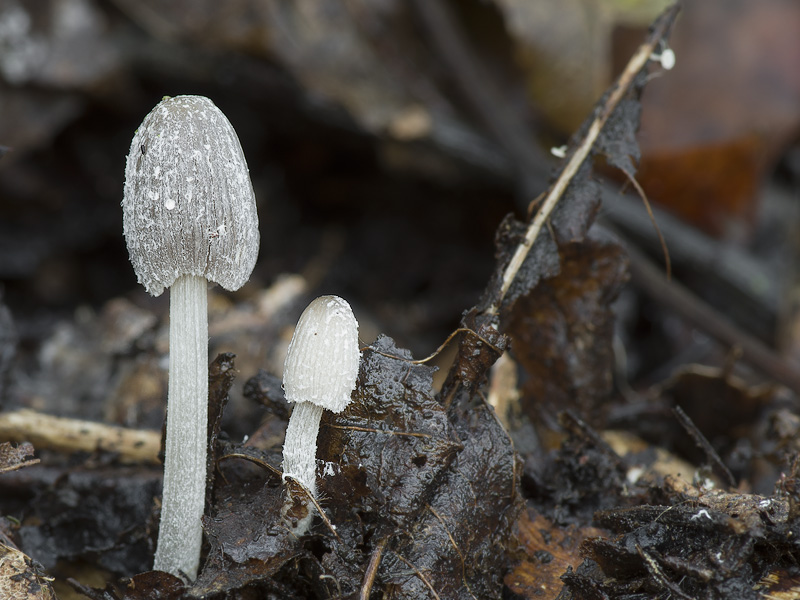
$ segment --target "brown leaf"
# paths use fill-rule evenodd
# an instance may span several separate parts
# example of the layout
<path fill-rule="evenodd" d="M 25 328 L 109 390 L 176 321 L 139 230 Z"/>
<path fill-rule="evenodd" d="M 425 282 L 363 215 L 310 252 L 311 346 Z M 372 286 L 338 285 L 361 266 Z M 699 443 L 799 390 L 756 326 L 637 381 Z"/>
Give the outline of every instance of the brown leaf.
<path fill-rule="evenodd" d="M 524 556 L 505 577 L 504 582 L 513 593 L 521 597 L 539 600 L 554 600 L 564 587 L 560 577 L 570 567 L 575 568 L 584 560 L 579 551 L 581 543 L 586 539 L 603 535 L 605 531 L 592 527 L 558 527 L 545 517 L 537 513 L 532 507 L 520 515 L 515 527 L 515 537 Z"/>
<path fill-rule="evenodd" d="M 16 447 L 9 442 L 0 443 L 0 474 L 18 469 L 40 463 L 39 459 L 30 458 L 34 455 L 34 449 L 33 445 L 27 442 L 20 443 Z"/>
<path fill-rule="evenodd" d="M 412 525 L 395 538 L 395 545 L 383 561 L 379 572 L 385 580 L 396 585 L 397 598 L 424 598 L 434 590 L 442 598 L 461 598 L 466 599 L 499 597 L 502 589 L 502 576 L 507 566 L 511 530 L 521 507 L 517 461 L 511 440 L 488 405 L 481 401 L 479 393 L 475 392 L 472 406 L 454 410 L 451 419 L 465 447 L 458 453 L 432 498 Z"/>
<path fill-rule="evenodd" d="M 297 540 L 281 523 L 280 509 L 283 502 L 282 488 L 265 486 L 253 491 L 249 485 L 243 491 L 240 485 L 238 493 L 221 501 L 211 517 L 204 517 L 204 527 L 211 546 L 210 552 L 198 578 L 191 587 L 191 594 L 200 597 L 235 590 L 254 582 L 261 582 L 269 579 L 288 561 L 301 552 Z"/>
<path fill-rule="evenodd" d="M 508 319 L 505 329 L 510 332 L 512 352 L 527 373 L 528 379 L 523 388 L 523 406 L 530 415 L 549 414 L 551 424 L 553 414 L 572 407 L 580 414 L 596 414 L 611 390 L 614 359 L 612 348 L 614 317 L 611 306 L 627 277 L 627 262 L 623 249 L 613 241 L 591 238 L 584 242 L 566 245 L 561 250 L 561 274 L 543 281 L 527 295 L 519 299 Z M 533 422 L 543 422 L 540 417 Z"/>
<path fill-rule="evenodd" d="M 0 544 L 0 597 L 4 600 L 57 600 L 51 584 L 52 578 L 46 575 L 43 568 L 23 553 L 4 544 Z"/>
<path fill-rule="evenodd" d="M 800 130 L 800 71 L 797 66 L 800 55 L 800 4 L 780 0 L 732 3 L 725 0 L 709 0 L 702 2 L 687 2 L 670 42 L 677 58 L 676 67 L 651 81 L 643 98 L 642 126 L 639 135 L 643 156 L 638 179 L 650 197 L 664 204 L 688 221 L 714 234 L 740 236 L 750 230 L 757 208 L 757 192 L 765 175 L 771 171 L 778 156 Z"/>
<path fill-rule="evenodd" d="M 321 480 L 320 486 L 324 493 L 345 503 L 348 510 L 355 504 L 369 513 L 366 517 L 382 530 L 408 527 L 429 500 L 441 477 L 461 447 L 442 407 L 434 398 L 432 387 L 433 367 L 412 364 L 410 352 L 396 348 L 391 338 L 381 336 L 364 352 L 353 403 L 342 415 L 329 420 L 324 415 L 318 443 L 320 456 L 336 457 L 336 473 Z"/>

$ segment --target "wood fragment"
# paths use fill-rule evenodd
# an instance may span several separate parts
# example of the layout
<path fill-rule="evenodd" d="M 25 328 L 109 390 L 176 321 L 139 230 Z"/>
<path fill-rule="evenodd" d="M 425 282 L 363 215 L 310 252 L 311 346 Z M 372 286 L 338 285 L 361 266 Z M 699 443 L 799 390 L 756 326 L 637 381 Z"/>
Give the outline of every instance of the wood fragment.
<path fill-rule="evenodd" d="M 160 464 L 159 456 L 161 441 L 160 431 L 127 428 L 90 421 L 53 416 L 27 409 L 21 409 L 0 414 L 0 441 L 29 441 L 38 449 L 49 449 L 65 452 L 90 452 L 103 451 L 117 454 L 122 463 Z"/>
<path fill-rule="evenodd" d="M 359 600 L 369 600 L 370 595 L 381 559 L 389 538 L 384 536 L 378 543 L 371 555 L 364 577 L 362 586 L 359 595 Z"/>

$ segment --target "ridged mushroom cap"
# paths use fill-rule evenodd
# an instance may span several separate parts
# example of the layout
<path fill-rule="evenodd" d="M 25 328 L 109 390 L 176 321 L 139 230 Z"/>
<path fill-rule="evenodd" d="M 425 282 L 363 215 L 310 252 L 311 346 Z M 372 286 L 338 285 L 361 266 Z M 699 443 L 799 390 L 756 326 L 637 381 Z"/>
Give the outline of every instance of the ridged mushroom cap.
<path fill-rule="evenodd" d="M 126 166 L 123 202 L 123 229 L 133 267 L 139 281 L 151 295 L 158 296 L 181 275 L 202 276 L 230 291 L 240 288 L 248 279 L 256 262 L 259 246 L 258 220 L 254 194 L 246 162 L 238 137 L 225 115 L 207 98 L 199 96 L 179 96 L 163 99 L 145 118 L 133 138 Z"/>
<path fill-rule="evenodd" d="M 358 324 L 350 306 L 345 300 L 336 296 L 321 296 L 312 301 L 301 315 L 289 346 L 284 366 L 283 383 L 286 399 L 291 402 L 312 402 L 336 413 L 341 412 L 350 402 L 358 373 L 360 354 L 358 344 Z"/>

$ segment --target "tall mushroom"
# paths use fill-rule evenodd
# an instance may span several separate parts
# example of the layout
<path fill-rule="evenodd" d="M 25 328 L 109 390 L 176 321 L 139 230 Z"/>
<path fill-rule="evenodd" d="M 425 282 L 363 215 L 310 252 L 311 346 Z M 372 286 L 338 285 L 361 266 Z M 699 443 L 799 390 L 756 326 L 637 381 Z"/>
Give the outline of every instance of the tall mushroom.
<path fill-rule="evenodd" d="M 130 258 L 139 282 L 155 297 L 170 287 L 170 353 L 164 475 L 161 518 L 154 568 L 194 579 L 197 573 L 202 539 L 201 518 L 204 510 L 206 471 L 208 372 L 207 282 L 216 282 L 229 291 L 237 290 L 248 280 L 256 260 L 260 243 L 255 199 L 245 158 L 236 133 L 224 114 L 207 98 L 193 95 L 164 98 L 145 118 L 133 138 L 126 165 L 123 207 L 123 227 Z"/>
<path fill-rule="evenodd" d="M 283 452 L 283 477 L 292 479 L 301 485 L 312 497 L 316 497 L 316 441 L 323 408 L 338 414 L 350 403 L 358 372 L 360 356 L 358 345 L 358 324 L 348 303 L 338 296 L 322 296 L 313 300 L 301 315 L 289 346 L 284 367 L 283 385 L 287 401 L 296 403 L 287 427 Z M 303 535 L 310 524 L 313 512 L 309 504 L 293 496 L 290 486 L 289 498 L 283 509 L 285 518 L 298 499 L 305 513 L 293 519 L 288 518 L 297 535 Z"/>

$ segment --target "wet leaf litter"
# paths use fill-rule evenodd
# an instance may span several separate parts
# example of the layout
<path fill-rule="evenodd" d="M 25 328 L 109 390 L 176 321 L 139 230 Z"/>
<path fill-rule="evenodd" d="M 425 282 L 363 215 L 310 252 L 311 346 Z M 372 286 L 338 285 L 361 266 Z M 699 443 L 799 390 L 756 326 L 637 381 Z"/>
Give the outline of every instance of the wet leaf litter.
<path fill-rule="evenodd" d="M 160 473 L 154 468 L 123 468 L 105 451 L 80 455 L 67 467 L 33 474 L 29 446 L 2 447 L 0 475 L 22 500 L 28 489 L 38 491 L 33 514 L 26 524 L 3 523 L 2 530 L 43 563 L 42 569 L 14 554 L 28 582 L 47 582 L 44 571 L 72 562 L 90 562 L 107 569 L 106 585 L 73 582 L 73 588 L 89 598 L 142 600 L 211 597 L 495 598 L 504 597 L 619 598 L 761 598 L 798 577 L 794 565 L 798 510 L 797 467 L 780 477 L 774 496 L 740 493 L 720 472 L 719 463 L 732 464 L 733 484 L 748 476 L 746 454 L 765 454 L 755 441 L 729 444 L 719 440 L 729 429 L 684 405 L 684 421 L 673 417 L 692 392 L 721 399 L 726 422 L 735 430 L 761 418 L 764 407 L 775 412 L 760 425 L 774 427 L 772 458 L 784 459 L 794 451 L 792 420 L 774 416 L 788 404 L 775 390 L 750 389 L 725 373 L 688 373 L 651 391 L 657 398 L 622 404 L 613 399 L 613 304 L 627 278 L 627 257 L 613 236 L 593 227 L 601 206 L 589 159 L 581 159 L 573 172 L 555 177 L 565 184 L 531 205 L 531 221 L 505 220 L 497 231 L 497 269 L 478 305 L 466 311 L 449 349 L 456 349 L 442 381 L 435 383 L 436 370 L 385 335 L 363 348 L 352 406 L 339 415 L 324 413 L 318 437 L 318 480 L 321 512 L 308 535 L 296 536 L 282 524 L 281 444 L 288 414 L 280 386 L 270 372 L 238 371 L 233 353 L 221 353 L 209 369 L 209 450 L 203 525 L 206 541 L 199 577 L 189 583 L 166 573 L 150 571 L 157 521 Z M 638 122 L 638 96 L 645 79 L 639 69 L 602 100 L 568 148 L 568 158 L 582 148 L 588 157 L 603 154 L 609 163 L 633 176 L 631 133 Z M 506 351 L 522 374 L 519 406 L 530 418 L 524 427 L 503 427 L 504 419 L 516 424 L 518 415 L 499 415 L 487 392 L 493 365 Z M 247 440 L 232 440 L 224 429 L 224 415 L 237 378 L 248 377 L 242 395 L 259 410 L 259 421 L 246 424 Z M 705 467 L 692 483 L 658 473 L 673 453 Z M 648 42 L 653 50 L 665 36 L 674 13 L 657 23 Z M 541 228 L 529 244 L 532 222 L 542 214 Z M 591 139 L 592 127 L 599 117 L 607 124 Z M 611 430 L 624 425 L 627 437 Z"/>

